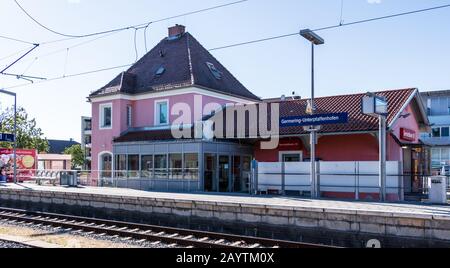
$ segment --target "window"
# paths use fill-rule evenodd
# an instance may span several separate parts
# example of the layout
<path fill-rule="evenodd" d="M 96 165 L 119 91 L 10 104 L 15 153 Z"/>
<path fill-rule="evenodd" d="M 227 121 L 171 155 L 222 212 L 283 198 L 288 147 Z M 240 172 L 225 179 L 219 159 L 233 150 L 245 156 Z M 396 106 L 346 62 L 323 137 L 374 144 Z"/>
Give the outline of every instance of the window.
<path fill-rule="evenodd" d="M 189 153 L 184 155 L 184 162 L 185 160 L 184 169 L 184 177 L 185 179 L 194 180 L 198 180 L 199 178 L 199 169 L 198 154 L 193 153 Z"/>
<path fill-rule="evenodd" d="M 102 104 L 104 105 L 100 105 L 100 129 L 111 129 L 112 127 L 112 104 Z"/>
<path fill-rule="evenodd" d="M 182 154 L 170 154 L 169 157 L 169 173 L 170 179 L 182 179 L 183 177 L 183 172 L 182 174 L 183 169 L 182 162 Z"/>
<path fill-rule="evenodd" d="M 283 162 L 287 163 L 292 162 L 299 162 L 303 161 L 303 152 L 299 151 L 301 152 L 291 151 L 293 152 L 280 152 L 280 161 Z"/>
<path fill-rule="evenodd" d="M 441 136 L 444 137 L 449 137 L 450 135 L 450 128 L 448 127 L 442 127 L 441 130 Z"/>
<path fill-rule="evenodd" d="M 447 165 L 449 163 L 450 159 L 450 149 L 448 148 L 442 148 L 441 151 L 441 157 L 440 161 L 443 163 L 444 161 Z"/>
<path fill-rule="evenodd" d="M 155 155 L 154 160 L 154 175 L 156 179 L 167 179 L 168 175 L 167 170 L 167 155 Z"/>
<path fill-rule="evenodd" d="M 450 114 L 450 107 L 449 103 L 448 98 L 444 97 L 439 97 L 435 98 L 432 98 L 431 101 L 431 107 L 430 105 L 431 111 L 431 116 L 435 116 L 448 115 Z"/>
<path fill-rule="evenodd" d="M 127 125 L 128 127 L 132 127 L 132 106 L 130 105 L 128 106 L 127 107 Z"/>
<path fill-rule="evenodd" d="M 127 169 L 128 173 L 128 177 L 132 178 L 136 178 L 139 177 L 139 155 L 128 155 L 128 164 Z"/>
<path fill-rule="evenodd" d="M 206 64 L 211 72 L 214 76 L 215 78 L 219 80 L 222 79 L 222 71 L 221 73 L 218 69 L 214 66 L 215 65 L 209 62 L 206 63 Z"/>
<path fill-rule="evenodd" d="M 127 174 L 126 175 L 127 165 L 127 156 L 125 155 L 116 155 L 115 158 L 115 165 L 116 175 L 114 175 L 118 178 L 125 178 Z"/>
<path fill-rule="evenodd" d="M 441 129 L 439 128 L 433 128 L 432 131 L 432 137 L 441 137 Z"/>
<path fill-rule="evenodd" d="M 159 67 L 155 73 L 156 76 L 160 76 L 164 73 L 166 69 L 162 66 L 160 67 Z"/>
<path fill-rule="evenodd" d="M 141 158 L 141 177 L 144 178 L 151 178 L 153 175 L 153 155 L 143 155 Z"/>
<path fill-rule="evenodd" d="M 155 105 L 155 124 L 158 125 L 167 125 L 169 124 L 168 115 L 168 101 L 157 101 Z"/>

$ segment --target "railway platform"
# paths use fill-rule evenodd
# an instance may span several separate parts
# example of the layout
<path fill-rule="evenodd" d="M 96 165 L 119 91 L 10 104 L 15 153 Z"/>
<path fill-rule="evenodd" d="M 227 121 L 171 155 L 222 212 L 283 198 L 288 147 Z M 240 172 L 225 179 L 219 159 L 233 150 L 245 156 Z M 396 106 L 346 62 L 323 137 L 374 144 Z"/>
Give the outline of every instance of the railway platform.
<path fill-rule="evenodd" d="M 250 235 L 314 243 L 324 243 L 337 246 L 350 246 L 363 247 L 370 239 L 377 239 L 387 246 L 405 245 L 426 247 L 450 247 L 450 206 L 439 206 L 409 203 L 376 203 L 328 200 L 318 200 L 284 197 L 249 196 L 243 195 L 199 194 L 148 192 L 127 189 L 82 187 L 76 188 L 41 186 L 30 184 L 6 184 L 0 187 L 0 204 L 10 207 L 58 213 L 69 213 L 81 216 L 90 216 L 147 223 L 225 232 L 244 235 Z"/>

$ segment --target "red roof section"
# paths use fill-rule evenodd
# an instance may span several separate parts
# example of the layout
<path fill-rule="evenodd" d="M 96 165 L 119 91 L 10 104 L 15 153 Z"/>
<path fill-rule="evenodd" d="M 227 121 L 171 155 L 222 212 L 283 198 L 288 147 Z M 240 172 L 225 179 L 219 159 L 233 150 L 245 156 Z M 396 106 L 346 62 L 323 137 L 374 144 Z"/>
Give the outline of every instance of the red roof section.
<path fill-rule="evenodd" d="M 318 114 L 337 113 L 345 112 L 349 114 L 349 120 L 348 124 L 329 125 L 324 125 L 320 132 L 323 133 L 348 132 L 371 131 L 376 131 L 379 127 L 378 119 L 374 117 L 362 114 L 362 110 L 361 103 L 362 99 L 366 94 L 363 93 L 359 94 L 345 95 L 317 98 L 315 100 L 316 106 Z M 407 102 L 416 91 L 414 88 L 405 89 L 385 91 L 374 93 L 378 96 L 386 97 L 388 102 L 388 125 L 392 124 L 398 114 Z M 306 115 L 306 109 L 308 100 L 303 99 L 298 101 L 280 102 L 280 117 L 299 116 Z M 302 134 L 306 133 L 302 127 L 288 127 L 280 129 L 281 135 Z"/>

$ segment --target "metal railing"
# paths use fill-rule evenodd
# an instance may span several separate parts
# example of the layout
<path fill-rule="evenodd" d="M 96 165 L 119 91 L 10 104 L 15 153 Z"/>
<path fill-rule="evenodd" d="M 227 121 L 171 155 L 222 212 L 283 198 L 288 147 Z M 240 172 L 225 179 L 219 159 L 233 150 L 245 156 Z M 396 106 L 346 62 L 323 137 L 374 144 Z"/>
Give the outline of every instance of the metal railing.
<path fill-rule="evenodd" d="M 321 197 L 336 197 L 349 198 L 358 200 L 363 199 L 379 199 L 379 195 L 381 191 L 381 187 L 378 183 L 379 174 L 333 173 L 318 173 L 317 176 L 319 181 Z M 311 192 L 312 186 L 310 182 L 310 173 L 269 172 L 271 173 L 258 172 L 255 184 L 255 188 L 258 194 L 265 194 L 288 195 L 306 197 L 311 197 Z M 405 173 L 406 174 L 387 174 L 388 182 L 386 189 L 389 201 L 402 201 L 409 198 L 427 198 L 430 187 L 430 179 L 433 175 Z M 260 176 L 266 176 L 277 177 L 278 183 L 265 183 L 260 181 Z M 304 183 L 287 183 L 289 177 L 296 177 L 298 182 L 304 180 Z M 447 175 L 447 189 L 450 194 L 450 175 Z M 273 179 L 264 179 L 264 181 L 276 181 Z M 328 177 L 327 182 L 325 182 L 321 179 Z M 410 182 L 410 185 L 405 185 L 405 182 Z M 330 178 L 332 177 L 332 184 Z"/>

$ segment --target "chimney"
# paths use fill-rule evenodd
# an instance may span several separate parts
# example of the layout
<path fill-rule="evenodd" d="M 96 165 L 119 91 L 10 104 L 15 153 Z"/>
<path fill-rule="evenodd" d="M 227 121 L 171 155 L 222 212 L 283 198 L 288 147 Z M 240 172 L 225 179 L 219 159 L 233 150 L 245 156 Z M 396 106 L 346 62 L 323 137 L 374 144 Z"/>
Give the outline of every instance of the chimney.
<path fill-rule="evenodd" d="M 185 26 L 176 24 L 175 26 L 169 28 L 169 36 L 167 37 L 171 38 L 178 37 L 185 33 Z"/>

